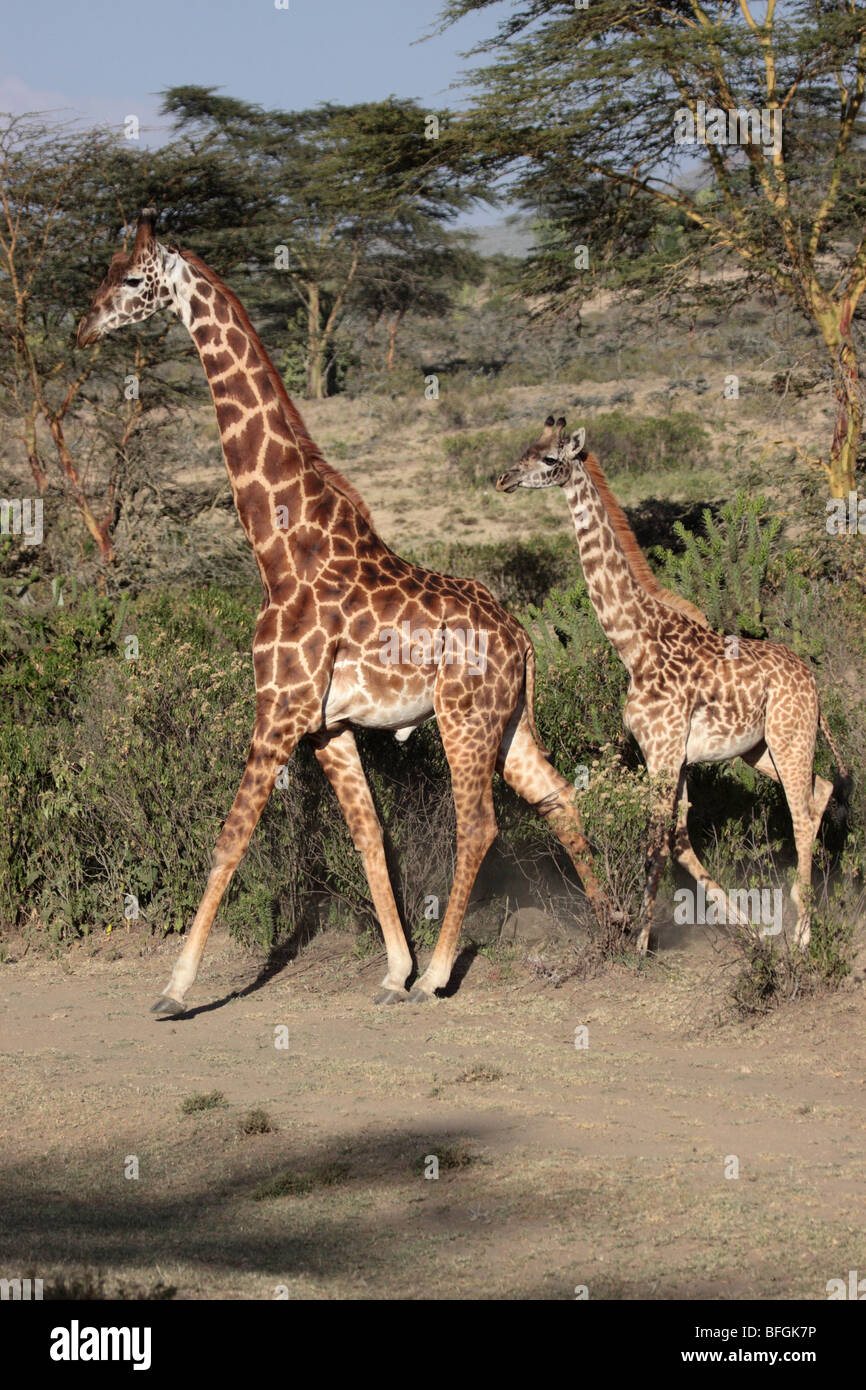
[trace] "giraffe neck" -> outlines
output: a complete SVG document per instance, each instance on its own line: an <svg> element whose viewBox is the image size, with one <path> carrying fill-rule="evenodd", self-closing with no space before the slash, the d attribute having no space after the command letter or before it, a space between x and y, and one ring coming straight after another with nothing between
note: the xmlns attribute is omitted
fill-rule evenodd
<svg viewBox="0 0 866 1390"><path fill-rule="evenodd" d="M589 596L603 630L628 670L632 671L648 633L650 624L660 604L635 578L598 490L580 462L576 460L570 482L563 488L571 513Z"/></svg>
<svg viewBox="0 0 866 1390"><path fill-rule="evenodd" d="M239 517L256 558L265 587L272 595L298 578L309 580L333 552L333 533L338 529L354 542L361 536L378 541L367 509L349 484L326 463L313 442L239 301L207 266L190 253L175 252L163 247L164 265L175 309L194 341L212 392L224 457Z"/></svg>

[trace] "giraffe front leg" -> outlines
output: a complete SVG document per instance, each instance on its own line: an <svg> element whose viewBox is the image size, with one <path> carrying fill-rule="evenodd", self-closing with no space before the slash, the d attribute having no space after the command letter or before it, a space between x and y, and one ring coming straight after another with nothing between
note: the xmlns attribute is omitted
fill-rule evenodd
<svg viewBox="0 0 866 1390"><path fill-rule="evenodd" d="M639 956L646 956L653 922L655 901L660 880L667 862L671 839L674 832L680 789L684 780L684 768L680 768L678 774L672 774L665 769L655 770L647 758L650 773L659 788L651 822L647 856L646 880L639 921L640 927L637 942L637 952Z"/></svg>
<svg viewBox="0 0 866 1390"><path fill-rule="evenodd" d="M242 779L229 815L219 836L212 855L210 876L185 945L173 969L168 985L151 1011L161 1018L178 1016L185 1011L184 998L195 979L211 926L224 893L245 852L274 784L280 766L288 760L298 740L299 720L293 720L291 729L257 722Z"/></svg>
<svg viewBox="0 0 866 1390"><path fill-rule="evenodd" d="M684 781L678 808L677 821L673 842L673 852L677 862L687 870L708 896L714 896L717 901L726 900L727 922L748 926L748 920L739 909L732 898L710 875L696 855L689 836L687 823L690 806L687 788Z"/></svg>
<svg viewBox="0 0 866 1390"><path fill-rule="evenodd" d="M386 945L388 968L374 1001L378 1004L391 1004L405 1001L409 997L404 985L412 969L412 959L394 898L386 861L380 824L352 731L347 729L337 734L316 739L315 754L338 799L356 849L361 853L370 890Z"/></svg>
<svg viewBox="0 0 866 1390"><path fill-rule="evenodd" d="M477 820L473 817L470 823L458 813L456 870L446 912L433 955L424 973L415 983L409 995L410 1003L420 1003L428 1001L438 989L444 988L448 983L453 965L459 934L471 892L480 866L497 833L491 793L489 803L479 809Z"/></svg>

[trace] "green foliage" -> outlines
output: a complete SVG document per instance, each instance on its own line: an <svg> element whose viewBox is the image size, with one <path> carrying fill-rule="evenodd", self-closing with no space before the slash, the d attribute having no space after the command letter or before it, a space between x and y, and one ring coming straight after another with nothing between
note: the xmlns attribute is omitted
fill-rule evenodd
<svg viewBox="0 0 866 1390"><path fill-rule="evenodd" d="M541 607L529 606L527 624L537 653L537 679L536 718L542 740L549 749L555 764L570 776L569 768L588 763L590 754L622 737L622 711L627 685L626 671L601 628L582 578L567 590L556 590L545 599Z"/></svg>
<svg viewBox="0 0 866 1390"><path fill-rule="evenodd" d="M486 585L497 599L511 610L520 610L528 605L541 603L552 589L575 580L580 576L579 555L570 535L552 536L537 535L526 539L484 543L444 542L426 546L412 553L411 558L421 565L451 575L474 578Z"/></svg>
<svg viewBox="0 0 866 1390"><path fill-rule="evenodd" d="M443 437L442 444L447 461L454 469L461 482L471 487L489 487L495 484L497 476L516 463L527 443L526 429L497 429L474 430Z"/></svg>
<svg viewBox="0 0 866 1390"><path fill-rule="evenodd" d="M0 666L5 696L0 717L4 762L0 780L0 922L34 925L53 944L134 922L157 934L183 931L198 905L214 843L238 788L254 717L254 686L249 651L255 596L212 588L186 593L156 591L123 608L85 594L61 609L23 608L14 617L18 644ZM302 744L289 766L286 786L275 789L221 908L221 919L243 941L263 947L306 926L319 895L325 894L341 918L376 925L362 863L310 749ZM421 729L410 752L385 734L359 734L359 746L373 751L371 783L398 865L396 887L409 931L424 922L423 901L431 893L447 899L451 858L441 842L453 832L453 807L441 746L430 729ZM131 632L139 641L139 658L127 661L124 637ZM140 915L128 917L133 896Z"/></svg>
<svg viewBox="0 0 866 1390"><path fill-rule="evenodd" d="M757 24L744 6L724 5L707 22L695 23L695 5L651 0L637 9L608 0L595 0L580 10L556 0L537 0L490 17L489 34L474 51L484 54L484 66L476 69L476 96L463 116L464 139L476 149L486 169L510 176L509 193L537 215L537 250L522 267L525 291L557 296L560 303L580 303L600 285L653 285L653 301L666 291L672 306L691 309L697 297L684 291L689 273L709 252L740 255L750 271L805 305L812 277L829 294L856 271L864 209L858 122L845 102L827 95L854 79L866 25L860 6L796 0ZM799 97L786 108L784 138L778 151L788 197L780 209L771 184L756 180L751 160L710 159L702 143L677 147L677 113L703 99L708 107L766 107L776 82ZM492 0L445 0L440 9L443 29L470 12L501 8ZM729 303L737 294L736 284L712 284L704 277L696 294ZM802 236L803 254L794 265L785 246L790 232L806 227L815 237ZM702 157L703 179L672 177L684 158ZM593 249L586 271L575 275L574 248L585 244ZM763 46L773 49L773 71L764 76ZM824 264L826 251L840 243L839 264ZM807 89L796 81L804 61L811 75Z"/></svg>
<svg viewBox="0 0 866 1390"><path fill-rule="evenodd" d="M617 410L588 418L585 423L588 447L600 456L606 473L612 477L625 473L642 473L653 474L687 467L692 469L705 459L709 446L709 436L697 417L687 412L676 412L663 416L633 416Z"/></svg>
<svg viewBox="0 0 866 1390"><path fill-rule="evenodd" d="M184 1099L181 1104L181 1113L187 1115L215 1109L227 1108L228 1103L224 1093L218 1089L208 1093L196 1093Z"/></svg>
<svg viewBox="0 0 866 1390"><path fill-rule="evenodd" d="M304 382L308 395L327 395L349 368L345 342L334 360L340 326L350 309L368 318L403 312L413 302L436 309L450 302L442 283L448 277L478 274L477 260L460 239L450 235L443 228L469 200L469 190L454 177L458 168L470 174L464 152L449 139L444 112L440 140L425 139L426 112L414 100L391 98L345 106L329 102L307 111L268 110L199 85L171 87L164 95L163 112L173 115L176 130L194 145L218 150L251 172L254 190L251 209L244 203L244 223L251 213L256 230L247 260L269 287L257 293L270 313L290 300L289 340L284 369L294 377L298 372L299 328L304 332ZM286 245L286 261L274 276L274 246Z"/></svg>
<svg viewBox="0 0 866 1390"><path fill-rule="evenodd" d="M0 693L5 713L20 721L38 709L47 719L69 712L75 701L77 684L86 665L97 656L115 651L127 606L124 598L115 606L91 589L79 594L74 578L69 584L58 580L53 590L43 585L30 585L28 607L16 602L8 588L0 588Z"/></svg>
<svg viewBox="0 0 866 1390"><path fill-rule="evenodd" d="M781 518L767 514L768 499L739 490L733 500L725 503L716 519L707 508L704 512L704 536L699 536L676 521L673 528L684 549L680 553L659 549L657 553L662 562L661 581L668 587L680 592L705 612L712 626L727 633L762 638L772 635L787 642L802 655L817 654L817 641L811 629L810 582L798 571L796 554L781 543Z"/></svg>

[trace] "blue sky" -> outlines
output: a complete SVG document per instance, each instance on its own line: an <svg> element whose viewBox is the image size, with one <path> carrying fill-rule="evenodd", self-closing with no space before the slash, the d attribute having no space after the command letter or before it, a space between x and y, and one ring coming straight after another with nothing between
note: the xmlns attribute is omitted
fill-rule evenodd
<svg viewBox="0 0 866 1390"><path fill-rule="evenodd" d="M44 0L33 6L18 0L0 0L0 110L23 111L61 109L94 123L119 123L129 114L137 114L143 126L158 126L159 91L171 85L190 83L221 87L229 94L267 106L301 110L325 100L347 103L396 95L418 98L424 105L443 105L456 99L447 89L466 65L459 54L492 32L497 17L511 10L510 0L504 0L483 14L470 16L443 36L412 46L433 26L439 11L439 0L289 0L288 10L276 10L273 0Z"/></svg>

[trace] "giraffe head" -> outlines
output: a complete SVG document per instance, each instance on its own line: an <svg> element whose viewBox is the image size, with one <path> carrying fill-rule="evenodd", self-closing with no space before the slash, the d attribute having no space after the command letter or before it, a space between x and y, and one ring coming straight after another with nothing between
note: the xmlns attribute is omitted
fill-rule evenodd
<svg viewBox="0 0 866 1390"><path fill-rule="evenodd" d="M117 253L113 258L105 278L97 290L90 310L80 321L77 333L77 346L84 347L124 324L145 320L158 310L167 307L175 301L166 269L166 249L157 242L154 235L155 209L146 207L140 214L132 253Z"/></svg>
<svg viewBox="0 0 866 1390"><path fill-rule="evenodd" d="M511 492L520 487L534 489L565 485L571 477L571 463L566 464L563 457L563 450L568 442L565 417L555 420L551 414L546 420L539 438L525 450L517 466L502 474L497 481L497 491Z"/></svg>

